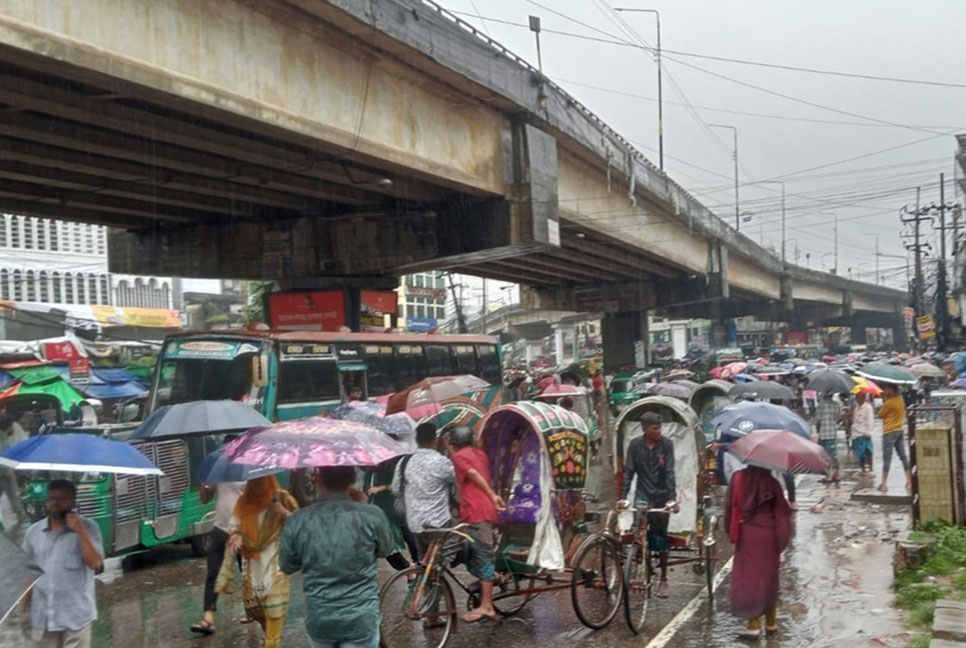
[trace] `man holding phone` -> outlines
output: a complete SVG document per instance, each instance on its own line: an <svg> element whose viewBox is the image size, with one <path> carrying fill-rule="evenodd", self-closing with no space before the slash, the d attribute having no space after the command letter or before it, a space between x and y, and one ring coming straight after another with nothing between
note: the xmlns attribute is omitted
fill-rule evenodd
<svg viewBox="0 0 966 648"><path fill-rule="evenodd" d="M23 621L29 629L31 637L38 648L91 648L91 625L97 616L93 575L103 566L103 551L101 535L97 525L73 512L76 496L76 487L72 481L59 479L48 482L46 508L48 516L32 525L25 534L23 548L30 560L42 570L43 574L24 600Z"/></svg>

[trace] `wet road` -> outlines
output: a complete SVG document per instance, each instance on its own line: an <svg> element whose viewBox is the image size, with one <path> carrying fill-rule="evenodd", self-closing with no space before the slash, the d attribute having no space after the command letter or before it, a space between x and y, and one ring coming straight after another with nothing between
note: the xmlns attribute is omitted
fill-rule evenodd
<svg viewBox="0 0 966 648"><path fill-rule="evenodd" d="M781 634L758 644L773 647L829 647L836 646L901 648L910 636L901 626L899 614L891 608L891 561L894 536L909 525L907 509L849 502L849 494L859 483L858 471L848 470L840 488L822 486L815 477L800 478L799 501L794 542L784 557L779 618ZM221 597L216 634L206 639L190 633L187 626L200 618L205 568L204 560L194 559L186 545L175 545L111 562L96 586L100 617L94 627L94 645L100 648L131 647L200 648L259 647L258 629L238 624L242 609L239 595ZM668 600L652 599L644 634L634 638L619 616L608 628L596 632L583 627L573 612L569 590L539 596L514 618L474 625L460 624L449 645L455 648L476 648L491 642L512 642L515 648L580 646L591 648L627 644L656 648L666 645L684 648L743 645L735 639L742 623L728 614L729 579L725 576L715 596L714 610L708 603L703 578L684 565L671 571L671 596ZM300 578L296 575L283 646L304 646L304 610ZM0 628L0 645L4 648L27 646L19 637L14 617ZM725 567L730 545L719 532L722 555L718 567ZM889 484L901 490L903 478L897 470ZM457 606L465 606L465 595L457 590ZM611 498L604 478L601 496Z"/></svg>

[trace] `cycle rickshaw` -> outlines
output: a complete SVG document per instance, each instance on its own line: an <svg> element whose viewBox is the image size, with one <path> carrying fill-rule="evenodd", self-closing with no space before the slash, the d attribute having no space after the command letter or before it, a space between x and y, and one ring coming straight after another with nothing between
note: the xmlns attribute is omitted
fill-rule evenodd
<svg viewBox="0 0 966 648"><path fill-rule="evenodd" d="M493 488L508 504L501 514L501 538L496 563L497 578L494 591L494 605L501 616L516 614L540 593L570 589L577 616L591 627L602 627L616 616L623 596L621 575L617 563L598 565L581 552L581 539L586 537L584 492L588 465L588 426L578 415L560 407L542 402L522 401L497 407L486 414L481 427L482 446L489 458ZM467 593L467 610L479 604L474 584L465 585L453 569L461 558L465 542L472 541L464 524L452 528L432 530L436 537L423 557L422 564L393 575L380 589L383 645L389 648L418 644L427 648L443 647L457 627L458 612L454 595L454 585Z"/></svg>
<svg viewBox="0 0 966 648"><path fill-rule="evenodd" d="M690 564L695 574L705 575L709 599L713 600L713 572L716 562L716 547L715 532L717 518L712 512L712 499L706 469L706 444L697 417L689 407L678 399L653 395L639 400L623 410L616 423L614 445L615 469L618 494L621 490L624 457L630 440L642 434L640 416L646 412L656 412L664 418L662 433L674 442L677 495L675 502L652 503L650 512L670 512L670 507L676 503L680 511L670 517L668 529L670 544L669 568ZM625 595L624 604L626 620L636 634L643 627L655 585L654 580L656 555L648 549L646 534L646 511L625 510L611 512L604 527L588 539L583 549L597 546L597 551L620 555ZM635 492L633 483L629 492ZM636 522L633 513L638 513Z"/></svg>

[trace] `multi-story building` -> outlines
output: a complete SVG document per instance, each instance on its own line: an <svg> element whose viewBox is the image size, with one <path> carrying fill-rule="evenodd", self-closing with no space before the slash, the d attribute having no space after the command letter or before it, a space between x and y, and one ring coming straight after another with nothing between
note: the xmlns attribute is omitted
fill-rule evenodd
<svg viewBox="0 0 966 648"><path fill-rule="evenodd" d="M439 326L446 318L446 288L445 271L429 271L404 276L397 291L399 298L398 327L410 331L418 332L431 330Z"/></svg>
<svg viewBox="0 0 966 648"><path fill-rule="evenodd" d="M106 245L106 228L102 226L7 214L0 214L0 300L65 306L76 305L101 305L169 309L173 307L172 282L170 278L109 274Z"/></svg>

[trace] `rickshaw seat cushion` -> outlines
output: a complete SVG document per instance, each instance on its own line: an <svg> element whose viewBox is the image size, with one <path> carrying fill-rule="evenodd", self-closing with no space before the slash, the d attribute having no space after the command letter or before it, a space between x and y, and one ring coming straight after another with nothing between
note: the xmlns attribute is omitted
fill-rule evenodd
<svg viewBox="0 0 966 648"><path fill-rule="evenodd" d="M506 523L523 523L536 524L541 502L539 488L526 484L520 484L514 489L514 493L509 500L505 511L501 512L501 520Z"/></svg>

